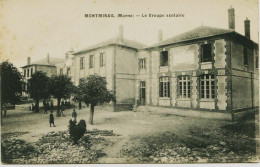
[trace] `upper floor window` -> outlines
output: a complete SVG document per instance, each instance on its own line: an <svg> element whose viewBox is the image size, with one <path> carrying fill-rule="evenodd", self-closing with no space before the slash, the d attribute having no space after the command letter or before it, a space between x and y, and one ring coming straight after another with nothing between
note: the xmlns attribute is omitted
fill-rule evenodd
<svg viewBox="0 0 260 167"><path fill-rule="evenodd" d="M159 93L160 97L170 97L170 84L169 77L163 76L165 77L160 77L159 82L159 87L160 85L159 89Z"/></svg>
<svg viewBox="0 0 260 167"><path fill-rule="evenodd" d="M93 68L94 66L94 55L90 55L89 62L89 68Z"/></svg>
<svg viewBox="0 0 260 167"><path fill-rule="evenodd" d="M33 68L31 68L31 76L33 73Z"/></svg>
<svg viewBox="0 0 260 167"><path fill-rule="evenodd" d="M258 70L259 62L259 56L256 56L256 67Z"/></svg>
<svg viewBox="0 0 260 167"><path fill-rule="evenodd" d="M212 60L212 53L211 52L212 48L211 44L203 44L205 45L201 45L201 62L211 62Z"/></svg>
<svg viewBox="0 0 260 167"><path fill-rule="evenodd" d="M190 76L187 76L183 75L185 76L180 76L179 75L178 80L179 86L178 84L179 88L179 94L178 92L179 98L190 98Z"/></svg>
<svg viewBox="0 0 260 167"><path fill-rule="evenodd" d="M168 51L162 51L160 54L160 66L168 66Z"/></svg>
<svg viewBox="0 0 260 167"><path fill-rule="evenodd" d="M211 99L215 98L215 88L214 79L214 75L210 75L209 74L205 75L202 75L200 78L201 94L201 98L206 99Z"/></svg>
<svg viewBox="0 0 260 167"><path fill-rule="evenodd" d="M80 57L80 69L83 69L84 67L84 57Z"/></svg>
<svg viewBox="0 0 260 167"><path fill-rule="evenodd" d="M104 67L105 65L105 60L104 55L105 57L104 53L100 53L100 67Z"/></svg>
<svg viewBox="0 0 260 167"><path fill-rule="evenodd" d="M24 77L26 77L26 68L24 71Z"/></svg>
<svg viewBox="0 0 260 167"><path fill-rule="evenodd" d="M248 64L248 55L247 48L245 47L243 48L244 60L244 65L247 66Z"/></svg>
<svg viewBox="0 0 260 167"><path fill-rule="evenodd" d="M139 69L146 69L146 58L142 58L144 59L139 59Z"/></svg>

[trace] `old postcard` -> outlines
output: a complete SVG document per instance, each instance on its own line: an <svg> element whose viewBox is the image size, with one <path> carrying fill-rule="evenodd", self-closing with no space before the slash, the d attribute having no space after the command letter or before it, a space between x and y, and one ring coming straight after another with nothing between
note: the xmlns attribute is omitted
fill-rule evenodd
<svg viewBox="0 0 260 167"><path fill-rule="evenodd" d="M219 163L259 163L259 19L258 15L259 9L258 0L125 0L0 0L0 49L1 85L1 165L50 164L184 164Z"/></svg>

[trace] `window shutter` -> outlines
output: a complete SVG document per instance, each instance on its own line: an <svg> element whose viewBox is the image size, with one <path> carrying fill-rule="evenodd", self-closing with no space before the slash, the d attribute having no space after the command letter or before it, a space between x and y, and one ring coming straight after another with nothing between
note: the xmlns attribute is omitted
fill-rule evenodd
<svg viewBox="0 0 260 167"><path fill-rule="evenodd" d="M160 90L159 91L160 97L163 97L163 82L160 82Z"/></svg>
<svg viewBox="0 0 260 167"><path fill-rule="evenodd" d="M167 85L168 87L168 97L170 97L170 82L166 83L169 85Z"/></svg>
<svg viewBox="0 0 260 167"><path fill-rule="evenodd" d="M147 58L144 58L144 69L146 69Z"/></svg>
<svg viewBox="0 0 260 167"><path fill-rule="evenodd" d="M141 59L138 59L138 68L140 71L141 67Z"/></svg>

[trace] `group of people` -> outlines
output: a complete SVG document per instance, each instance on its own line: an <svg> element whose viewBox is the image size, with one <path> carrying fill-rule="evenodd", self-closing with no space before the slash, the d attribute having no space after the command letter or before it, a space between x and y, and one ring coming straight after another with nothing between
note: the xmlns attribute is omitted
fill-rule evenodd
<svg viewBox="0 0 260 167"><path fill-rule="evenodd" d="M55 127L56 127L54 121L54 117L52 109L50 115L49 119L50 127L53 125ZM77 119L77 114L75 109L74 107L72 114L73 121L77 122L76 117ZM63 112L65 110L61 110L63 114Z"/></svg>

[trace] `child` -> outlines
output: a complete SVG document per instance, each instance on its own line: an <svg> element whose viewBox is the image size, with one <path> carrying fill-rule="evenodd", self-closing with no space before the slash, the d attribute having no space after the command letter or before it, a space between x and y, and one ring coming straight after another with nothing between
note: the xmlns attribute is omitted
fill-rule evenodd
<svg viewBox="0 0 260 167"><path fill-rule="evenodd" d="M56 127L54 123L54 120L53 111L51 111L49 120L50 126L50 128L52 123L54 127Z"/></svg>

